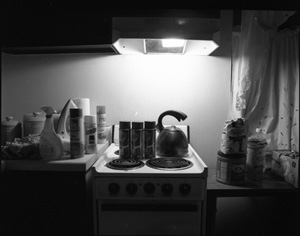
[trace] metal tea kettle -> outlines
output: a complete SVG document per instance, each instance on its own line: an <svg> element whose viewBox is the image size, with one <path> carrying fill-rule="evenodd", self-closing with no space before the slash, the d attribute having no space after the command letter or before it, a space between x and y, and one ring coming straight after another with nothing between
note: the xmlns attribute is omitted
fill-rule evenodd
<svg viewBox="0 0 300 236"><path fill-rule="evenodd" d="M159 133L159 134L156 141L156 153L158 156L177 157L181 157L187 154L188 152L188 140L184 132L179 128L173 125L169 127L164 127L162 123L162 120L165 116L170 115L176 118L179 122L186 119L187 115L179 111L169 110L164 112L159 116L158 121L156 128Z"/></svg>

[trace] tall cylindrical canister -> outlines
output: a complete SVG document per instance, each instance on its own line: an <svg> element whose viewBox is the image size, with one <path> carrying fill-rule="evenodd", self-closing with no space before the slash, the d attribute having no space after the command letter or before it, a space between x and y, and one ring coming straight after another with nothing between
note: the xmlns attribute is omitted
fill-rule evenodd
<svg viewBox="0 0 300 236"><path fill-rule="evenodd" d="M120 158L126 159L130 159L131 157L131 122L127 121L120 121L119 124L119 154Z"/></svg>
<svg viewBox="0 0 300 236"><path fill-rule="evenodd" d="M147 159L151 158L155 158L156 144L156 122L154 121L145 121L144 138L144 148L145 158Z"/></svg>
<svg viewBox="0 0 300 236"><path fill-rule="evenodd" d="M22 134L22 127L21 123L15 120L14 121L12 116L8 116L5 120L1 122L1 145L5 145L7 141L8 142L12 142L16 139L14 138L21 138Z"/></svg>
<svg viewBox="0 0 300 236"><path fill-rule="evenodd" d="M84 117L85 138L85 153L88 154L92 154L97 152L97 135L96 137L97 129L96 120L96 116L92 115L89 115Z"/></svg>
<svg viewBox="0 0 300 236"><path fill-rule="evenodd" d="M82 112L82 109L71 108L70 111L70 147L71 157L72 159L79 158L84 156L84 151L85 147L84 142L85 137L84 136L84 124Z"/></svg>
<svg viewBox="0 0 300 236"><path fill-rule="evenodd" d="M30 135L28 134L40 134L42 131L43 130L46 118L45 117L41 112L32 112L34 113L25 114L23 117L24 135L26 137Z"/></svg>
<svg viewBox="0 0 300 236"><path fill-rule="evenodd" d="M219 151L218 150L217 160L216 179L218 182L230 185L243 185L245 182L246 159L246 154L224 154L223 152Z"/></svg>
<svg viewBox="0 0 300 236"><path fill-rule="evenodd" d="M258 181L262 180L265 164L265 151L267 144L266 135L262 133L262 129L257 127L256 131L257 132L248 138L247 151L247 178L251 180L255 180Z"/></svg>
<svg viewBox="0 0 300 236"><path fill-rule="evenodd" d="M142 159L144 156L144 137L143 126L143 122L132 122L132 133L131 137L132 141L132 150L131 154L132 158L137 159Z"/></svg>
<svg viewBox="0 0 300 236"><path fill-rule="evenodd" d="M106 142L106 107L104 106L97 106L97 141L98 144L102 144Z"/></svg>

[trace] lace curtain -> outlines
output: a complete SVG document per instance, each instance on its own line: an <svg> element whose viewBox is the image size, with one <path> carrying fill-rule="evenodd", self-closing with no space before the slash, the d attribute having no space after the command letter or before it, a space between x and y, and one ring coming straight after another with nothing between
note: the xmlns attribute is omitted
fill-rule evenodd
<svg viewBox="0 0 300 236"><path fill-rule="evenodd" d="M232 73L232 78L231 89L232 101L231 118L243 117L247 119L249 123L249 134L253 133L258 126L267 134L270 149L294 149L299 152L299 29L294 31L288 30L277 32L277 27L285 21L293 12L253 11L243 11L242 15L241 32L233 32Z"/></svg>

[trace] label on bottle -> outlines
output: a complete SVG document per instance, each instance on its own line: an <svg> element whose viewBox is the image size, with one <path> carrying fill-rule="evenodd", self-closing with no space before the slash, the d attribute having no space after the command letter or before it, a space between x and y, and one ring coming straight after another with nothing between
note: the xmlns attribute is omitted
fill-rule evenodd
<svg viewBox="0 0 300 236"><path fill-rule="evenodd" d="M96 123L93 123L89 124L85 124L85 153L90 154L95 153L97 152L96 133L97 129L96 127Z"/></svg>
<svg viewBox="0 0 300 236"><path fill-rule="evenodd" d="M106 114L103 114L97 113L97 125L104 125L105 127L106 123Z"/></svg>
<svg viewBox="0 0 300 236"><path fill-rule="evenodd" d="M144 148L143 149L144 143L143 134L143 130L134 130L133 128L132 133L132 158L136 159L140 159L143 158Z"/></svg>
<svg viewBox="0 0 300 236"><path fill-rule="evenodd" d="M85 135L84 133L83 118L81 117L77 117L75 118L70 118L70 144L71 158L79 158L84 156L84 151L85 147L84 142L85 137L83 136Z"/></svg>
<svg viewBox="0 0 300 236"><path fill-rule="evenodd" d="M98 125L97 126L97 134L98 144L102 144L106 142L106 126Z"/></svg>
<svg viewBox="0 0 300 236"><path fill-rule="evenodd" d="M42 137L40 139L40 153L43 158L51 158L55 152L55 149L54 148L48 140Z"/></svg>
<svg viewBox="0 0 300 236"><path fill-rule="evenodd" d="M151 130L145 129L144 132L144 146L145 158L153 158L155 157L156 147L156 133L155 129Z"/></svg>
<svg viewBox="0 0 300 236"><path fill-rule="evenodd" d="M97 142L98 144L102 144L106 142L106 114L101 113L97 112Z"/></svg>
<svg viewBox="0 0 300 236"><path fill-rule="evenodd" d="M120 129L119 132L119 154L120 158L128 159L131 158L131 150L130 145L131 147L130 130L128 129Z"/></svg>

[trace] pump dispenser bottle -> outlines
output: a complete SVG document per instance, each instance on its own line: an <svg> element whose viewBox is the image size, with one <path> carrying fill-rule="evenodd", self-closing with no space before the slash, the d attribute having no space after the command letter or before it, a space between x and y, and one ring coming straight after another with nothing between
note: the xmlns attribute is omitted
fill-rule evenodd
<svg viewBox="0 0 300 236"><path fill-rule="evenodd" d="M55 160L60 159L63 155L63 144L61 139L59 135L55 133L53 122L53 116L54 110L52 107L48 106L44 106L40 108L46 113L46 119L44 127L41 133L40 140L40 144L39 148L40 154L44 160Z"/></svg>

